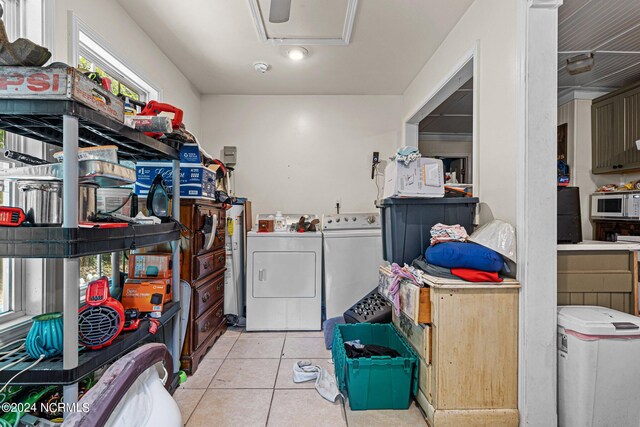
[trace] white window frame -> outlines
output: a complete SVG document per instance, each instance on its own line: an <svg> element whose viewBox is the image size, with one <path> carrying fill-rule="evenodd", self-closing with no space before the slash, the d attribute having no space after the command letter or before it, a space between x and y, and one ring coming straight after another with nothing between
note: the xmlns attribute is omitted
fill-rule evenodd
<svg viewBox="0 0 640 427"><path fill-rule="evenodd" d="M139 93L142 101L161 100L162 93L158 86L133 64L120 55L97 33L76 16L73 12L69 10L68 17L70 38L69 39L69 62L75 65L79 63L81 56L86 59L127 86ZM80 296L82 301L86 292L87 284L80 286ZM98 273L101 274L103 254L98 256Z"/></svg>
<svg viewBox="0 0 640 427"><path fill-rule="evenodd" d="M3 281L10 284L4 291L3 299L11 300L11 310L0 314L0 343L8 341L17 337L23 336L33 316L47 311L49 298L46 293L45 283L48 279L48 274L45 268L45 260L39 259L4 258L9 261L3 271ZM3 17L9 39L14 40L20 37L26 37L50 48L53 44L53 36L54 0L0 0L4 11ZM5 142L7 148L44 158L51 157L50 147L46 144L13 134L7 132ZM8 191L7 196L11 205L15 205L15 195Z"/></svg>
<svg viewBox="0 0 640 427"><path fill-rule="evenodd" d="M76 16L73 12L69 10L68 14L70 26L69 51L69 63L78 64L81 56L98 66L110 75L114 76L127 86L133 88L142 95L143 101L156 100L161 100L161 92L158 86L133 64L121 56L98 34Z"/></svg>

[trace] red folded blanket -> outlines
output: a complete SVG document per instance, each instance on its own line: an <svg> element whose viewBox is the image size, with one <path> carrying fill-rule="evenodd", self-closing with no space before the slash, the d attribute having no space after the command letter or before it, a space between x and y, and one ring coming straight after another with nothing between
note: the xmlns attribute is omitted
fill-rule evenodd
<svg viewBox="0 0 640 427"><path fill-rule="evenodd" d="M451 268L451 273L456 276L464 280L471 282L501 282L504 280L498 276L498 272L489 272L471 269L461 268Z"/></svg>

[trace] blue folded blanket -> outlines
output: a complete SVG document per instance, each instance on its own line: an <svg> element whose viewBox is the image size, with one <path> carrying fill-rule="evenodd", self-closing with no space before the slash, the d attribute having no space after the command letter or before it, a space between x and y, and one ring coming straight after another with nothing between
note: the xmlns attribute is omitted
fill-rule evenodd
<svg viewBox="0 0 640 427"><path fill-rule="evenodd" d="M492 272L497 272L502 269L504 262L503 257L498 253L486 247L474 243L454 242L445 242L429 247L425 252L425 257L428 263L447 268L464 268Z"/></svg>

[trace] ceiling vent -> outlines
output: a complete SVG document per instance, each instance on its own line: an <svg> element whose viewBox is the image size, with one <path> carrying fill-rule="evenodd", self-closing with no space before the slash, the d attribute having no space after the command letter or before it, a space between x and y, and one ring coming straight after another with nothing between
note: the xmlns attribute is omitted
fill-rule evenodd
<svg viewBox="0 0 640 427"><path fill-rule="evenodd" d="M334 0L330 1L304 0L248 0L258 38L262 42L269 42L273 44L288 46L313 45L325 45L346 46L350 44L358 0ZM265 15L269 18L265 22ZM328 36L327 32L333 33ZM320 8L316 12L315 8Z"/></svg>

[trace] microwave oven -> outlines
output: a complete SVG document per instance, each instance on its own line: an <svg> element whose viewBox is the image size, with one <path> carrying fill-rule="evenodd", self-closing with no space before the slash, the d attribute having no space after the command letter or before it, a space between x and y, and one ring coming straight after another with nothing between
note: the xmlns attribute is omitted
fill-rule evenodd
<svg viewBox="0 0 640 427"><path fill-rule="evenodd" d="M591 217L595 219L617 219L640 220L640 192L631 192L595 193L591 195Z"/></svg>

